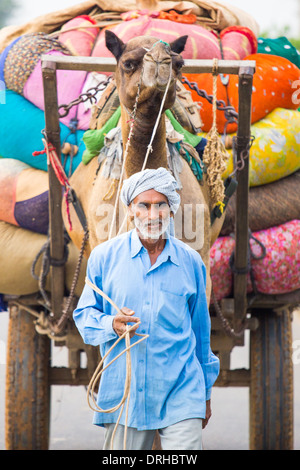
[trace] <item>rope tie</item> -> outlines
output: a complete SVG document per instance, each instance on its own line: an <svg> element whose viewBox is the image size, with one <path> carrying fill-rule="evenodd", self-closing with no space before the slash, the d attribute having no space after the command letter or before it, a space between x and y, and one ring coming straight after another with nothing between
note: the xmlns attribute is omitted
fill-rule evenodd
<svg viewBox="0 0 300 470"><path fill-rule="evenodd" d="M123 179L126 161L129 149L131 138L133 135L133 129L135 124L137 108L139 99L142 81L143 73L143 67L141 73L139 82L138 87L134 108L132 113L127 110L131 118L126 122L130 124L130 129L125 149L123 160L121 173L119 181L118 189L114 207L113 217L112 220L108 239L112 238L113 229L116 218L117 205L119 200L120 193ZM148 159L149 155L153 150L152 144L155 137L162 113L164 104L166 99L172 78L172 61L170 64L170 72L168 81L161 104L160 108L155 125L153 129L151 137L146 153L141 171L145 169ZM119 226L118 234L120 234L127 220L126 216L125 216L120 227ZM153 45L151 49L157 44L164 41L159 40ZM168 45L167 43L164 44Z"/></svg>
<svg viewBox="0 0 300 470"><path fill-rule="evenodd" d="M41 139L44 145L44 150L40 151L36 151L31 154L34 156L36 156L47 153L47 160L51 165L59 182L65 189L64 195L66 203L66 209L70 230L72 230L72 225L70 213L69 194L71 187L68 179L60 161L57 154L55 147L45 139Z"/></svg>
<svg viewBox="0 0 300 470"><path fill-rule="evenodd" d="M131 119L127 122L130 122L130 128L128 137L125 149L120 177L118 186L117 195L115 201L113 216L110 228L108 239L110 240L112 237L114 224L116 219L117 206L118 202L124 175L126 159L127 160L131 138L133 134L133 129L135 124L136 112L140 94L141 86L142 81L143 69L142 70L138 86L136 98L132 114L131 115ZM125 216L122 226L122 228L125 222L126 218Z"/></svg>
<svg viewBox="0 0 300 470"><path fill-rule="evenodd" d="M130 349L137 345L149 337L149 335L144 335L136 333L134 334L141 337L139 340L132 344L130 344L130 332L136 325L130 327L126 324L126 330L116 341L100 361L89 383L87 391L87 402L91 410L102 413L113 413L121 408L112 436L111 443L111 450L113 450L113 442L115 434L123 412L126 400L127 400L125 414L124 440L123 449L126 450L126 446L128 422L128 413L130 397L131 379L131 370L132 372ZM120 402L112 408L105 410L98 406L95 400L94 395L95 387L104 371L120 357L124 354L126 352L126 376L123 396ZM125 349L109 362L106 366L102 367L105 360L120 341L125 338ZM86 284L108 301L117 311L119 314L123 315L117 305L99 288L86 278L85 280ZM93 406L91 405L90 400L92 396Z"/></svg>
<svg viewBox="0 0 300 470"><path fill-rule="evenodd" d="M207 171L207 182L211 198L211 208L217 206L222 210L224 208L223 203L225 195L224 192L224 186L222 176L226 168L229 155L218 133L217 126L217 90L218 68L218 59L214 59L212 72L213 76L213 120L212 127L206 137L207 143L203 155L203 161Z"/></svg>

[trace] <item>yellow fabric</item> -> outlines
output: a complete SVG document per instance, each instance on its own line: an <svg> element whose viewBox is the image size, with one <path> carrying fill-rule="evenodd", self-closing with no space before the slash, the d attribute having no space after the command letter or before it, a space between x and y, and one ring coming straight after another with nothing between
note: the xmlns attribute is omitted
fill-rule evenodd
<svg viewBox="0 0 300 470"><path fill-rule="evenodd" d="M297 110L289 110L278 108L273 111L265 118L257 122L251 126L251 133L255 138L254 142L250 151L250 187L258 186L277 181L291 174L300 169L300 112ZM227 149L230 156L223 178L226 179L233 171L233 162L232 149ZM204 132L201 136L205 137Z"/></svg>

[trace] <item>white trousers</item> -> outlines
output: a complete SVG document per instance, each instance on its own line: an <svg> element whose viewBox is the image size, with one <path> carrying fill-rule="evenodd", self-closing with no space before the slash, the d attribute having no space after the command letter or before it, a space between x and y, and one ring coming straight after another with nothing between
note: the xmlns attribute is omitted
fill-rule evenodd
<svg viewBox="0 0 300 470"><path fill-rule="evenodd" d="M202 450L202 419L187 419L170 426L158 430L160 436L162 449L165 450ZM129 427L128 426L127 431L126 450L151 450L152 448L156 430L137 431L139 430ZM103 450L123 450L124 448L124 431L125 427L122 425L118 425L113 441L113 449L111 447L111 443L112 435L116 424L105 424L105 440Z"/></svg>

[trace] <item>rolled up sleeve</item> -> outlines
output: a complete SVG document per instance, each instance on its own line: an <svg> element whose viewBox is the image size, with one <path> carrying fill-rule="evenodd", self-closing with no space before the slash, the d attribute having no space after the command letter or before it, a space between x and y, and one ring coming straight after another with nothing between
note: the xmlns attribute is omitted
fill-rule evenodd
<svg viewBox="0 0 300 470"><path fill-rule="evenodd" d="M207 303L206 294L206 269L201 259L199 257L199 262L195 267L196 282L197 286L197 291L191 302L190 307L192 323L192 328L196 338L196 355L201 366L205 380L206 396L206 400L209 400L211 396L211 390L219 374L220 368L220 363L218 357L212 352L210 344L211 324L210 316Z"/></svg>
<svg viewBox="0 0 300 470"><path fill-rule="evenodd" d="M114 317L113 315L104 311L103 302L103 298L89 286L86 283L77 306L73 313L73 318L78 329L85 343L97 346L117 338L117 335L113 329L112 325ZM88 261L86 277L94 284L102 290L101 262L93 251L92 252Z"/></svg>

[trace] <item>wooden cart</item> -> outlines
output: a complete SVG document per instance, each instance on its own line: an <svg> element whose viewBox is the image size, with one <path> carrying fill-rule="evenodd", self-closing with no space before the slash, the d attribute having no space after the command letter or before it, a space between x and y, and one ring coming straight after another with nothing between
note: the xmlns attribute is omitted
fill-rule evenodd
<svg viewBox="0 0 300 470"><path fill-rule="evenodd" d="M248 230L249 156L252 87L255 62L240 61L219 61L219 73L239 75L239 106L237 144L237 165L243 164L235 175L238 183L237 192L234 267L234 295L211 307L212 329L212 349L220 358L221 370L216 386L225 387L248 387L250 392L250 449L293 449L293 372L292 359L291 316L292 309L300 300L300 291L286 295L268 296L259 294L253 297L247 296L248 250L249 235ZM34 321L42 319L45 312L38 296L16 298L8 298L10 314L8 341L6 394L6 448L11 449L47 449L49 437L50 391L52 385L87 385L99 361L98 348L84 345L72 320L67 322L63 337L50 338L37 332ZM44 86L46 133L48 140L56 149L57 155L61 156L56 80L56 69L112 72L115 68L115 61L111 59L84 57L64 57L46 56L42 62ZM60 262L64 257L64 242L63 223L61 213L62 196L61 186L51 165L49 165L50 258L57 261L51 265L51 316L55 321L61 318L65 296L64 265ZM232 370L230 364L232 350L245 344L245 330L250 330L250 369ZM52 367L51 362L51 347L66 345L70 357L68 367ZM210 73L213 69L213 61L186 60L183 73ZM87 366L83 368L81 358L85 353Z"/></svg>

